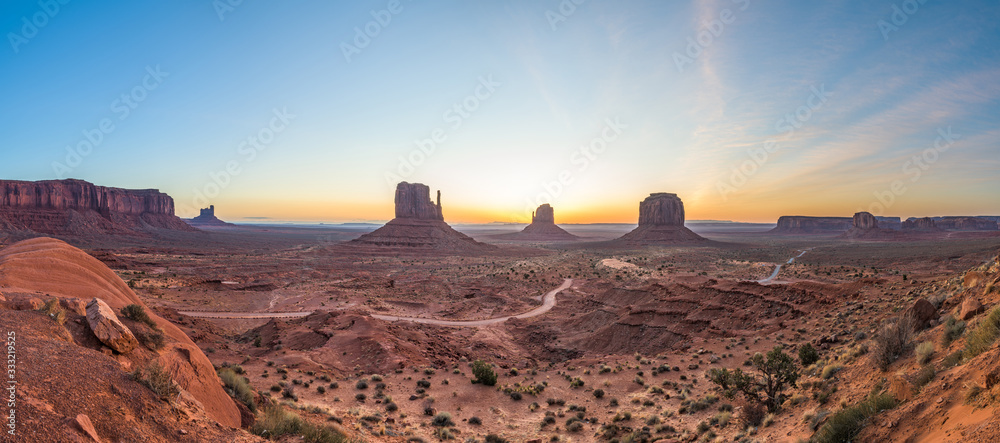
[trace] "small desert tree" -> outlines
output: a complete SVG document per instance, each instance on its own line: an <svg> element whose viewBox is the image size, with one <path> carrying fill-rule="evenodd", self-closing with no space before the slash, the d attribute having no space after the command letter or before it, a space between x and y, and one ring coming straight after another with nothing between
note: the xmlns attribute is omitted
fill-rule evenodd
<svg viewBox="0 0 1000 443"><path fill-rule="evenodd" d="M798 348L798 355L800 362L803 367L806 367L814 363L819 360L819 355L816 349L809 343L806 343Z"/></svg>
<svg viewBox="0 0 1000 443"><path fill-rule="evenodd" d="M497 374L492 368L490 364L482 360L475 360L472 365L472 371L475 377L472 381L474 383L479 383L488 386L494 386L497 381Z"/></svg>
<svg viewBox="0 0 1000 443"><path fill-rule="evenodd" d="M777 411L783 400L783 391L789 386L794 387L799 376L799 372L792 357L783 352L782 346L777 346L765 355L757 353L750 360L752 365L760 374L747 373L738 368L732 371L725 369L713 369L709 371L709 379L721 388L724 395L728 398L733 398L737 393L741 393L747 400L766 406L769 412L773 413Z"/></svg>

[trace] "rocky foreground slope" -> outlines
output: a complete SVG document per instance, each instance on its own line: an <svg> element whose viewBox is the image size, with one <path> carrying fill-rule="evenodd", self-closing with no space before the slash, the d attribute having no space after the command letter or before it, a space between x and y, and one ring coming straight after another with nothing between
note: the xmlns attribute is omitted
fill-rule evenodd
<svg viewBox="0 0 1000 443"><path fill-rule="evenodd" d="M15 436L27 441L259 441L241 430L241 411L226 392L211 363L197 346L176 326L149 311L135 293L102 262L59 240L38 238L15 243L0 251L0 329L8 343L8 363L14 365L15 395ZM153 379L158 367L176 384L177 394L168 404L141 382ZM149 324L120 316L121 309L129 305L138 305L149 315Z"/></svg>

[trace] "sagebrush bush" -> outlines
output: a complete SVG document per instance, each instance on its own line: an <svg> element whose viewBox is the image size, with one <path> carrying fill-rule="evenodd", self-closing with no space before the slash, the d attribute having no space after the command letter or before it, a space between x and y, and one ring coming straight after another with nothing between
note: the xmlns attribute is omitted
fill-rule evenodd
<svg viewBox="0 0 1000 443"><path fill-rule="evenodd" d="M253 391L244 377L238 374L231 368L225 367L218 370L218 374L224 385L226 391L231 397L244 404L252 412L256 412L257 408L254 399Z"/></svg>
<svg viewBox="0 0 1000 443"><path fill-rule="evenodd" d="M163 399L168 400L172 399L179 394L179 389L165 369L158 362L152 362L145 370L138 368L132 373L132 379L137 381L146 386Z"/></svg>
<svg viewBox="0 0 1000 443"><path fill-rule="evenodd" d="M916 322L912 315L904 315L886 320L872 337L873 345L871 351L873 361L878 368L883 371L887 370L889 366L910 349L915 328Z"/></svg>
<svg viewBox="0 0 1000 443"><path fill-rule="evenodd" d="M919 389L931 381L932 381L936 374L936 371L933 365L927 365L922 368L917 374L914 378L913 385L915 389Z"/></svg>
<svg viewBox="0 0 1000 443"><path fill-rule="evenodd" d="M1000 305L992 310L987 317L982 319L977 327L967 334L964 356L970 359L989 349L1000 335Z"/></svg>
<svg viewBox="0 0 1000 443"><path fill-rule="evenodd" d="M446 412L441 412L436 414L432 420L431 425L439 427L450 427L455 425L453 421L450 413Z"/></svg>
<svg viewBox="0 0 1000 443"><path fill-rule="evenodd" d="M888 394L871 394L863 401L853 406L844 409L832 415L813 437L812 441L818 443L837 443L851 441L864 426L868 418L884 410L891 409L897 405L897 401Z"/></svg>
<svg viewBox="0 0 1000 443"><path fill-rule="evenodd" d="M966 323L951 316L948 316L945 321L941 340L943 345L946 347L959 338L960 338L965 331Z"/></svg>
<svg viewBox="0 0 1000 443"><path fill-rule="evenodd" d="M274 440L278 440L287 435L299 435L303 437L302 441L309 443L345 443L349 441L346 436L329 427L315 425L304 420L296 414L277 405L268 405L265 409L263 417L258 417L250 428L250 433Z"/></svg>
<svg viewBox="0 0 1000 443"><path fill-rule="evenodd" d="M930 361L931 356L933 355L935 350L933 343L927 341L923 342L916 346L915 351L916 356L919 364L923 365Z"/></svg>

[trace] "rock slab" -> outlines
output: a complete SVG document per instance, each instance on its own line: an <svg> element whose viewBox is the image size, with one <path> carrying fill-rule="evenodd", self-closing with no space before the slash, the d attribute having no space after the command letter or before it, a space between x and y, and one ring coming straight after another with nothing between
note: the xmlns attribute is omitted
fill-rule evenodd
<svg viewBox="0 0 1000 443"><path fill-rule="evenodd" d="M97 338L103 343L114 350L123 354L132 351L138 344L138 342L130 330L123 324L119 320L110 306L102 300L98 298L94 298L87 305L86 310L88 323Z"/></svg>

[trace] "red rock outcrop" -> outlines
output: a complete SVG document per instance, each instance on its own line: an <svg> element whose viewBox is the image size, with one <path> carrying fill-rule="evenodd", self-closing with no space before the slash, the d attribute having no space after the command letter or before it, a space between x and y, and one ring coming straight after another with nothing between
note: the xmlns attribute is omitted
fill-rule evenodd
<svg viewBox="0 0 1000 443"><path fill-rule="evenodd" d="M902 223L902 230L929 231L940 231L940 229L932 218L928 217L919 218L911 217Z"/></svg>
<svg viewBox="0 0 1000 443"><path fill-rule="evenodd" d="M429 187L423 184L402 182L397 185L395 196L395 218L376 230L351 241L346 245L358 247L397 248L434 250L446 252L462 252L477 253L495 250L496 246L480 243L470 237L455 230L444 221L440 203L440 191L438 191L437 202L432 204L429 197Z"/></svg>
<svg viewBox="0 0 1000 443"><path fill-rule="evenodd" d="M96 186L85 181L69 179L31 182L23 181L0 180L0 230L30 232L57 235L116 234L132 232L138 233L161 229L192 231L196 230L174 215L174 203L171 197L154 189L134 190Z"/></svg>
<svg viewBox="0 0 1000 443"><path fill-rule="evenodd" d="M635 244L674 244L697 243L707 240L684 227L684 210L682 201L676 194L668 193L653 193L640 203L639 214L639 227L621 237L616 241Z"/></svg>
<svg viewBox="0 0 1000 443"><path fill-rule="evenodd" d="M97 297L115 311L133 303L142 306L167 338L166 346L156 353L156 358L181 388L189 392L202 406L207 414L224 426L235 427L240 426L240 414L234 402L226 393L210 361L185 333L176 326L149 310L123 280L97 259L62 241L49 238L36 238L12 244L0 251L0 290L7 293L42 294L47 297L70 298L89 300ZM141 359L139 347L123 358ZM80 384L88 389L101 390L97 383ZM132 365L143 365L148 362L133 360ZM92 350L87 350L91 356L95 354Z"/></svg>
<svg viewBox="0 0 1000 443"><path fill-rule="evenodd" d="M120 322L112 309L105 302L100 299L95 297L86 305L86 318L91 329L100 341L111 348L120 353L127 353L138 347L138 341L130 330Z"/></svg>
<svg viewBox="0 0 1000 443"><path fill-rule="evenodd" d="M519 232L515 233L498 235L493 237L500 239L523 241L572 241L580 238L564 230L554 223L554 209L548 204L541 204L532 214L532 223Z"/></svg>
<svg viewBox="0 0 1000 443"><path fill-rule="evenodd" d="M871 213L867 212L859 212L855 213L853 217L852 228L860 230L867 230L878 229L879 225L877 220Z"/></svg>
<svg viewBox="0 0 1000 443"><path fill-rule="evenodd" d="M841 235L842 238L874 240L879 239L892 239L897 237L898 231L887 229L882 229L877 218L868 212L859 212L853 215L851 228L845 233Z"/></svg>

